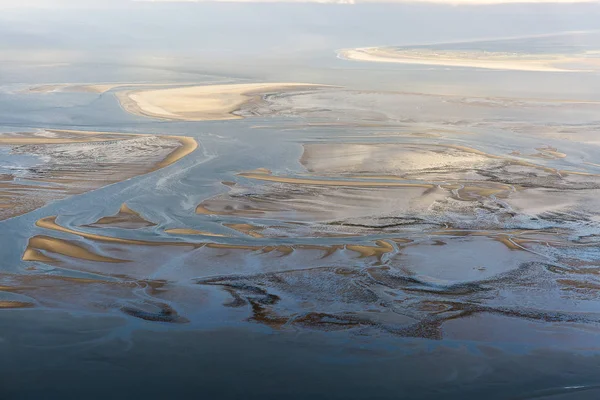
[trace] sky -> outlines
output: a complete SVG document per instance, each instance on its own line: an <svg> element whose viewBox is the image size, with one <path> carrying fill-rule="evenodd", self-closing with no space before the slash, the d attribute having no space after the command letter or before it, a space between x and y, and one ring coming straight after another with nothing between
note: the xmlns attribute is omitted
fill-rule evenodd
<svg viewBox="0 0 600 400"><path fill-rule="evenodd" d="M163 3L167 2L172 3L187 3L213 1L216 2L273 3L277 2L288 3L308 2L319 3L338 3L342 4L377 3L414 3L418 2L429 3L436 3L454 5L478 5L493 4L516 3L593 3L600 4L600 0L0 0L0 8L25 8L29 7L44 8L52 8L52 9L64 7L69 8L98 8L127 7L132 2Z"/></svg>

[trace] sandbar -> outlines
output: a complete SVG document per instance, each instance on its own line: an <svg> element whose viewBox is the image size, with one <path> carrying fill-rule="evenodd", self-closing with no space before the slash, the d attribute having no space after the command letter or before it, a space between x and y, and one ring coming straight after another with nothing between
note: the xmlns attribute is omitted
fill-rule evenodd
<svg viewBox="0 0 600 400"><path fill-rule="evenodd" d="M219 234L213 233L207 231L203 231L187 228L173 228L169 229L166 229L165 232L169 234L180 235L199 235L217 237L226 237L226 235Z"/></svg>
<svg viewBox="0 0 600 400"><path fill-rule="evenodd" d="M233 114L245 104L258 100L266 94L311 89L322 86L313 84L299 83L253 83L246 84L211 85L149 90L142 90L118 92L117 96L123 109L135 115L168 120L198 121L209 120L224 120L239 119L243 117Z"/></svg>
<svg viewBox="0 0 600 400"><path fill-rule="evenodd" d="M60 83L58 84L46 84L34 86L27 89L27 92L34 93L74 92L79 93L94 93L101 94L117 88L136 87L160 87L181 85L181 83L100 83L90 84Z"/></svg>
<svg viewBox="0 0 600 400"><path fill-rule="evenodd" d="M40 207L53 200L61 199L70 195L79 194L154 171L169 166L194 151L197 147L196 141L190 137L65 130L40 130L36 132L13 132L0 135L0 146L9 147L8 159L14 158L17 165L16 172L10 172L0 175L0 220L20 215ZM30 160L25 163L21 161L24 157Z"/></svg>
<svg viewBox="0 0 600 400"><path fill-rule="evenodd" d="M392 47L365 47L367 48L343 49L338 51L338 57L342 59L358 61L389 63L413 64L475 68L545 72L571 72L576 70L557 67L558 64L575 63L583 61L576 57L568 57L560 55L531 56L526 54L521 55L487 52L477 52L473 51L467 52L435 50L427 49L399 49Z"/></svg>

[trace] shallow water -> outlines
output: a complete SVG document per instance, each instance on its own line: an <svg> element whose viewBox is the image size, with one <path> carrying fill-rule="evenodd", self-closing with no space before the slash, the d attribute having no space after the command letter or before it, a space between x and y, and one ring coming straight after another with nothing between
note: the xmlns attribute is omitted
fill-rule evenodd
<svg viewBox="0 0 600 400"><path fill-rule="evenodd" d="M83 143L54 149L3 144L0 148L2 196L13 197L17 165L29 183L48 177L38 173L46 165L54 175L77 173L65 195L47 197L29 212L0 221L0 342L1 398L130 398L133 394L156 398L175 393L213 398L499 398L596 398L598 394L598 263L600 152L598 145L600 76L596 73L543 73L361 63L335 59L336 48L441 41L442 34L399 41L393 28L379 29L371 22L372 35L350 33L339 20L323 31L314 31L314 8L306 5L293 26L273 25L282 43L258 30L250 34L258 46L244 51L224 33L220 40L229 51L219 55L216 44L204 44L211 60L180 43L178 51L191 54L181 61L161 48L147 49L139 60L117 59L104 46L112 40L96 38L97 58L111 61L112 69L73 57L61 65L54 55L33 61L7 57L0 66L0 131L33 133L60 129L158 135L171 145L168 136L193 137L199 148L173 164L146 174L166 152L161 141L126 147L130 159L147 169L130 169L119 151ZM38 83L192 83L293 81L336 85L292 93L272 93L236 112L245 119L227 121L171 122L130 115L120 108L114 89L105 93L29 92ZM564 52L573 34L529 38L538 32L522 27L507 33L490 27L484 36L524 36L492 43L504 52L548 48ZM98 183L89 165L131 173ZM215 6L213 12L228 22L242 16L224 6ZM584 34L586 49L600 49L596 33ZM65 168L59 161L73 153L82 161ZM562 30L590 29L584 18ZM82 54L81 44L66 41L74 54ZM467 40L468 35L461 31L445 41ZM210 24L193 32L224 29ZM361 10L343 11L358 20ZM257 50L268 47L272 59ZM171 59L154 61L153 53ZM118 140L101 146L121 146Z"/></svg>

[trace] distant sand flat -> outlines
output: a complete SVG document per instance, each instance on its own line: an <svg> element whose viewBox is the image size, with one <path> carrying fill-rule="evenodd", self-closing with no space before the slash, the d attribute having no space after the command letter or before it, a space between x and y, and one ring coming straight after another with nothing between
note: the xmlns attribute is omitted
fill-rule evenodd
<svg viewBox="0 0 600 400"><path fill-rule="evenodd" d="M318 87L323 85L299 83L254 83L252 84L237 84L196 86L166 89L129 91L116 93L121 105L127 111L136 115L171 120L197 121L208 120L224 120L239 119L243 117L232 114L245 104L258 99L262 96L269 93L299 90Z"/></svg>
<svg viewBox="0 0 600 400"><path fill-rule="evenodd" d="M58 200L71 195L82 193L166 167L194 151L197 147L196 140L187 137L62 130L41 130L33 133L8 133L0 135L0 146L9 148L7 159L9 163L14 159L14 167L0 174L0 220L16 216L43 206L53 200Z"/></svg>
<svg viewBox="0 0 600 400"><path fill-rule="evenodd" d="M164 87L181 85L181 83L108 83L86 84L60 83L62 84L48 84L33 86L26 91L34 93L70 92L93 93L101 94L117 88L136 87Z"/></svg>
<svg viewBox="0 0 600 400"><path fill-rule="evenodd" d="M581 63L586 60L575 56L571 57L560 55L540 55L516 54L469 51L449 51L425 49L399 49L391 47L371 47L367 48L346 49L338 51L338 56L343 59L359 61L430 65L508 70L549 72L572 72L577 70L561 68L558 65L570 63Z"/></svg>
<svg viewBox="0 0 600 400"><path fill-rule="evenodd" d="M126 85L124 84L48 84L44 85L34 86L28 89L29 92L40 93L65 92L78 92L99 93L103 93L118 87Z"/></svg>

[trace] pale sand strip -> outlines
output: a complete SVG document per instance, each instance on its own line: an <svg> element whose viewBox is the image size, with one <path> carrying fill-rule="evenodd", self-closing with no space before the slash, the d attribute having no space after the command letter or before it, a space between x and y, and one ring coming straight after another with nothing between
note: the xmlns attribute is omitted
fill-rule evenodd
<svg viewBox="0 0 600 400"><path fill-rule="evenodd" d="M232 114L245 104L258 99L265 94L315 88L323 85L296 83L255 83L251 84L237 84L198 86L164 89L117 92L117 96L124 110L136 115L169 120L199 121L206 120L222 120L239 119L243 117Z"/></svg>
<svg viewBox="0 0 600 400"><path fill-rule="evenodd" d="M27 89L25 92L36 93L70 92L87 93L94 93L101 94L117 88L134 87L165 87L185 85L191 84L193 83L110 83L88 84L59 83L61 84L48 84L33 86Z"/></svg>
<svg viewBox="0 0 600 400"><path fill-rule="evenodd" d="M121 238L97 234L76 230L59 225L56 221L57 216L49 216L41 219L36 222L36 226L42 228L78 236L90 240L102 242L132 245L157 246L200 246L204 245L203 243L195 244L196 243L178 242L171 242L153 241Z"/></svg>
<svg viewBox="0 0 600 400"><path fill-rule="evenodd" d="M172 152L167 157L157 164L155 166L153 170L157 170L165 167L170 165L183 158L197 149L198 145L195 139L190 137L180 136L163 136L166 137L173 138L179 141L182 145Z"/></svg>
<svg viewBox="0 0 600 400"><path fill-rule="evenodd" d="M59 254L78 259L90 261L114 263L122 263L128 261L100 255L70 241L53 237L38 235L29 239L28 246L22 258L25 261L32 261L49 262L52 258L40 253L40 250L47 252Z"/></svg>
<svg viewBox="0 0 600 400"><path fill-rule="evenodd" d="M169 234L180 235L199 235L215 237L227 237L226 235L218 234L209 232L186 228L174 228L170 229L166 229L165 232Z"/></svg>
<svg viewBox="0 0 600 400"><path fill-rule="evenodd" d="M578 70L558 68L553 64L564 63L573 63L583 61L579 58L569 58L561 56L559 58L537 59L528 59L526 56L521 59L513 57L490 56L486 57L472 58L456 56L450 56L448 51L446 55L438 55L434 53L429 54L425 52L422 55L415 52L405 52L387 48L370 47L372 48L343 49L338 51L338 58L359 61L391 63L412 64L461 67L507 70L532 71L543 72L574 72Z"/></svg>
<svg viewBox="0 0 600 400"><path fill-rule="evenodd" d="M400 178L395 182L390 180L397 179L397 177L389 176L360 177L364 180L357 181L343 180L333 180L306 178L285 177L256 173L240 173L238 175L248 179L271 182L302 185L341 187L383 188L418 188L431 189L439 187L445 190L457 190L463 199L472 199L472 194L488 197L493 195L500 196L507 192L512 191L512 186L495 183L489 183L490 187L486 186L480 187L475 185L455 184L442 184L422 183L402 182ZM218 213L203 209L200 204L195 212L202 214L206 213L218 215ZM384 182L368 181L368 179L373 179L388 180Z"/></svg>

